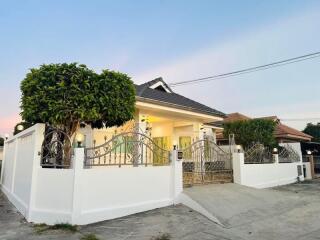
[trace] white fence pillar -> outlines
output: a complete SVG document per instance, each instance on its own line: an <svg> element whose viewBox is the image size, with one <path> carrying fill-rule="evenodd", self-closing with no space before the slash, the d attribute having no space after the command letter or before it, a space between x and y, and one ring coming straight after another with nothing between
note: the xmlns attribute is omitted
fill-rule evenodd
<svg viewBox="0 0 320 240"><path fill-rule="evenodd" d="M243 180L243 174L242 170L244 166L244 153L233 153L232 156L232 161L233 173L234 183L241 184L242 184Z"/></svg>
<svg viewBox="0 0 320 240"><path fill-rule="evenodd" d="M80 220L81 213L82 209L82 176L84 165L84 148L75 148L74 151L73 161L74 179L73 199L72 210L72 224L77 224Z"/></svg>
<svg viewBox="0 0 320 240"><path fill-rule="evenodd" d="M36 191L37 191L36 187L38 179L38 172L41 167L41 158L42 144L44 140L45 126L44 124L37 124L35 130L34 154L33 159L33 163L32 170L30 194L29 203L29 208L26 217L28 221L31 221L32 217L32 213L33 211L36 207Z"/></svg>
<svg viewBox="0 0 320 240"><path fill-rule="evenodd" d="M311 166L310 162L304 162L303 165L304 170L306 175L305 174L305 179L310 180L312 179L312 173Z"/></svg>
<svg viewBox="0 0 320 240"><path fill-rule="evenodd" d="M183 181L182 164L182 160L179 160L177 156L177 150L173 150L172 153L172 159L173 177L172 181L173 191L173 199L174 203L178 203L178 199L183 190Z"/></svg>
<svg viewBox="0 0 320 240"><path fill-rule="evenodd" d="M279 164L279 155L277 154L273 154L274 162L275 164Z"/></svg>

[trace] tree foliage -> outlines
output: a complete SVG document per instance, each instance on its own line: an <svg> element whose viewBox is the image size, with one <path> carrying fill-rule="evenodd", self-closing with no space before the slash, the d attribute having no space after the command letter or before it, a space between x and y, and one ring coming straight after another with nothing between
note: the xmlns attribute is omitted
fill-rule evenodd
<svg viewBox="0 0 320 240"><path fill-rule="evenodd" d="M119 126L133 118L134 113L135 95L135 89L132 81L127 75L117 72L105 70L99 75L85 66L74 63L69 64L64 63L62 64L55 64L43 65L38 68L31 69L21 84L22 97L21 100L21 115L24 121L34 124L37 123L47 123L63 130L71 137L83 122L99 128L104 127Z"/></svg>
<svg viewBox="0 0 320 240"><path fill-rule="evenodd" d="M274 132L276 125L274 121L266 119L253 119L251 120L244 120L224 123L224 137L228 137L230 134L234 134L236 143L241 145L245 148L249 146L253 143L260 143L266 146L272 146L276 144L274 136Z"/></svg>
<svg viewBox="0 0 320 240"><path fill-rule="evenodd" d="M4 138L0 137L0 146L4 146Z"/></svg>
<svg viewBox="0 0 320 240"><path fill-rule="evenodd" d="M13 135L15 135L24 130L34 125L34 124L27 122L20 122L16 124L14 128L14 132ZM23 126L23 130L18 130L18 126L21 125Z"/></svg>
<svg viewBox="0 0 320 240"><path fill-rule="evenodd" d="M320 142L320 123L314 124L310 123L309 122L303 131L305 133L312 136L313 137L313 141L316 142Z"/></svg>

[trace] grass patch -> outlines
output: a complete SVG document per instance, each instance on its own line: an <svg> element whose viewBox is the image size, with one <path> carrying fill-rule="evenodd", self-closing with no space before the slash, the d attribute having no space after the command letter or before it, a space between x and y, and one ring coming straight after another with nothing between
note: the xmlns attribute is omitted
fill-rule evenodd
<svg viewBox="0 0 320 240"><path fill-rule="evenodd" d="M97 238L95 234L87 234L85 235L80 239L83 240L99 240L98 236Z"/></svg>
<svg viewBox="0 0 320 240"><path fill-rule="evenodd" d="M160 236L152 237L151 240L170 240L171 238L170 234L165 233L163 234L158 235Z"/></svg>
<svg viewBox="0 0 320 240"><path fill-rule="evenodd" d="M60 230L74 233L78 231L78 227L76 225L72 225L67 223L61 223L53 225L52 226L44 224L36 224L33 226L35 230L36 233L40 234L47 231L54 230Z"/></svg>

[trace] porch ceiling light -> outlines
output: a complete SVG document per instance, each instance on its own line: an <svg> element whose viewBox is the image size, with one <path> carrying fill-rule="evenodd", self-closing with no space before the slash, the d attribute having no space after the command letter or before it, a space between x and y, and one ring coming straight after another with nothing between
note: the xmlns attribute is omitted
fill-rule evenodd
<svg viewBox="0 0 320 240"><path fill-rule="evenodd" d="M81 147L82 143L84 140L84 135L81 133L77 133L76 138L77 144L78 142L78 147Z"/></svg>
<svg viewBox="0 0 320 240"><path fill-rule="evenodd" d="M24 130L24 126L20 124L20 125L17 126L17 130L19 131L23 131Z"/></svg>

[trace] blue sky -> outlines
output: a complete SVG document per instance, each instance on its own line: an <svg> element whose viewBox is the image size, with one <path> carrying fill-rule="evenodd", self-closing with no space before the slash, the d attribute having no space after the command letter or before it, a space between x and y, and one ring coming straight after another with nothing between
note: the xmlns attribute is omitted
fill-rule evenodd
<svg viewBox="0 0 320 240"><path fill-rule="evenodd" d="M98 71L104 68L114 69L129 74L137 84L161 76L168 82L180 81L217 74L319 51L320 34L319 30L320 14L320 1L285 0L269 1L204 1L100 1L96 0L88 1L83 0L71 1L27 1L1 1L0 16L1 35L0 40L0 80L1 84L0 93L2 97L0 108L0 133L9 132L18 119L20 94L19 85L29 68L36 67L44 63L71 62L80 62ZM320 58L275 69L196 85L176 87L175 91L225 112L237 111L253 116L277 115L282 118L320 117L320 100L319 96L320 84ZM285 123L301 129L307 123L290 121Z"/></svg>

